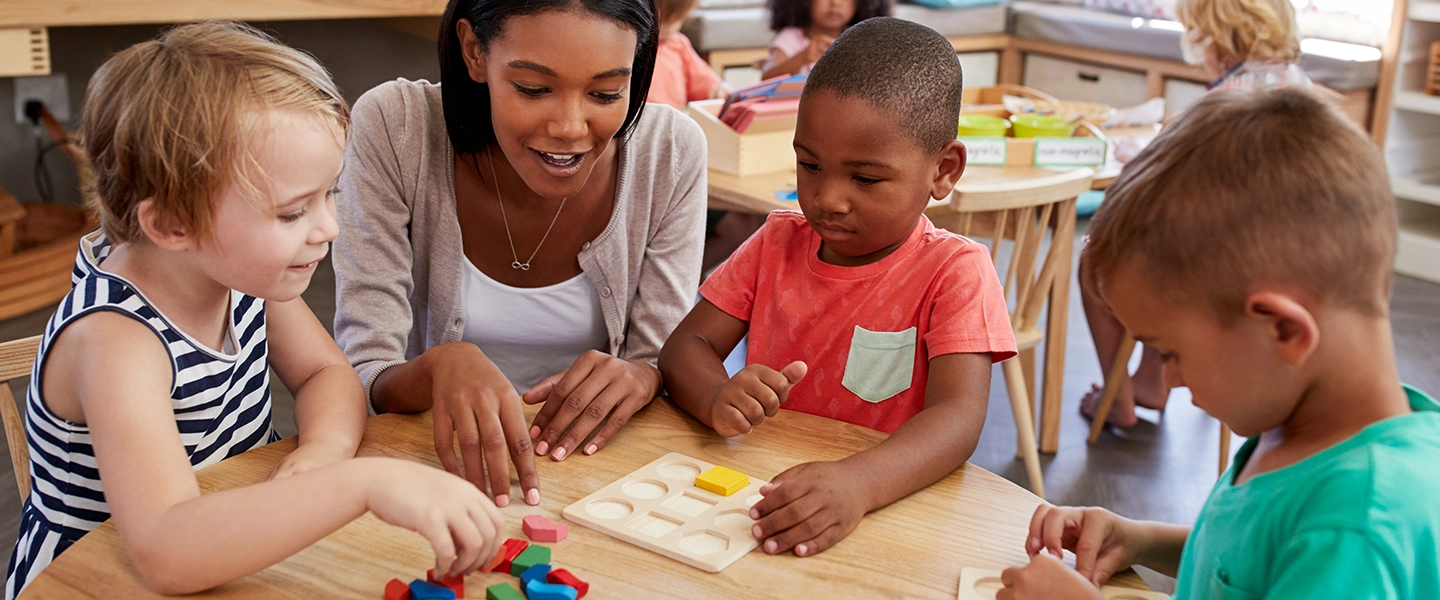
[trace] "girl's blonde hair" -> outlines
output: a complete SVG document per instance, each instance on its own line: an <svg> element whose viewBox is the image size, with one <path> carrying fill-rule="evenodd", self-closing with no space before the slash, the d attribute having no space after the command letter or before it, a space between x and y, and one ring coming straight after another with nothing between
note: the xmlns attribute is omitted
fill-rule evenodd
<svg viewBox="0 0 1440 600"><path fill-rule="evenodd" d="M1227 68L1249 60L1294 62L1298 60L1300 52L1294 9L1289 0L1180 0L1176 7L1178 21L1193 35L1209 39L1219 64Z"/></svg>
<svg viewBox="0 0 1440 600"><path fill-rule="evenodd" d="M98 212L105 235L116 243L144 239L137 215L139 203L150 198L163 227L180 226L201 239L210 236L214 201L228 184L241 185L248 198L257 199L255 180L264 175L250 150L252 138L267 132L249 121L255 111L290 109L311 113L334 123L340 132L348 130L349 110L326 70L312 57L246 25L228 22L203 22L171 28L153 40L137 44L111 57L94 75L87 88L81 126L87 156L95 172L95 182L85 191L89 204Z"/></svg>

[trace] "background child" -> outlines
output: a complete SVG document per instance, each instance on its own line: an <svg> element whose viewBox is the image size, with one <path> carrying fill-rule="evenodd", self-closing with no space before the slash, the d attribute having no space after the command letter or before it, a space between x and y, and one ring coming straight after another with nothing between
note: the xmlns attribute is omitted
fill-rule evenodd
<svg viewBox="0 0 1440 600"><path fill-rule="evenodd" d="M647 102L667 104L683 110L690 101L722 97L728 92L720 77L697 53L688 38L679 31L686 19L698 4L699 0L656 0L657 15L660 23L659 40L650 89L646 98Z"/></svg>
<svg viewBox="0 0 1440 600"><path fill-rule="evenodd" d="M763 79L809 72L820 57L846 28L873 17L891 15L890 0L768 0L767 6L771 12L771 29L777 33L770 46L769 56L761 68Z"/></svg>
<svg viewBox="0 0 1440 600"><path fill-rule="evenodd" d="M1178 119L1121 175L1091 226L1087 255L1095 282L1122 322L1164 357L1167 383L1189 387L1196 404L1243 435L1251 436L1214 489L1193 528L1123 519L1102 509L1040 507L1034 516L1025 548L1034 558L1028 567L1006 570L1001 598L1101 598L1095 585L1134 563L1179 576L1176 598L1440 598L1440 470L1440 404L1397 380L1388 304L1397 233L1395 210L1381 155L1366 135L1326 102L1301 88L1210 94ZM1077 552L1075 571L1058 561L1062 548Z"/></svg>
<svg viewBox="0 0 1440 600"><path fill-rule="evenodd" d="M770 554L791 550L803 557L822 551L852 532L863 516L937 480L963 464L976 447L987 406L991 363L1015 355L1015 344L999 282L984 246L935 228L922 214L930 198L946 198L965 169L965 152L953 135L960 108L961 68L948 41L933 30L908 21L881 17L858 24L839 38L810 75L801 100L795 139L798 193L802 213L779 211L701 286L702 300L671 335L659 358L669 393L677 404L724 436L744 434L784 407L894 433L878 446L837 462L801 464L778 475L760 491L766 497L753 507L754 533ZM721 362L748 331L747 364L731 379Z"/></svg>
<svg viewBox="0 0 1440 600"><path fill-rule="evenodd" d="M367 512L428 537L437 554L437 573L469 572L494 554L503 520L476 486L442 471L395 459L352 458L364 433L365 411L361 382L300 296L336 234L334 199L349 113L335 86L315 60L239 24L204 23L175 28L115 55L96 72L87 92L81 127L98 180L90 194L103 228L81 240L73 288L47 326L27 395L27 430L33 480L8 573L6 597L13 597L75 540L112 517L145 585L162 594L192 593L258 571L296 552ZM295 393L299 444L265 483L201 496L193 471L274 440L267 366Z"/></svg>
<svg viewBox="0 0 1440 600"><path fill-rule="evenodd" d="M1177 6L1177 17L1186 29L1182 45L1187 62L1201 66L1213 80L1209 86L1210 90L1257 89L1282 85L1310 86L1310 81L1298 64L1300 49L1296 33L1294 9L1289 0L1182 0ZM1107 420L1113 425L1128 427L1136 423L1135 405L1163 411L1170 389L1164 384L1160 356L1147 344L1142 351L1142 360L1134 375L1121 380ZM1125 330L1081 276L1082 300L1103 373L1108 373ZM1095 384L1082 400L1081 409L1086 416L1092 415L1104 388ZM1115 150L1122 160L1129 160L1144 144L1122 142ZM1082 261L1081 272L1088 266Z"/></svg>

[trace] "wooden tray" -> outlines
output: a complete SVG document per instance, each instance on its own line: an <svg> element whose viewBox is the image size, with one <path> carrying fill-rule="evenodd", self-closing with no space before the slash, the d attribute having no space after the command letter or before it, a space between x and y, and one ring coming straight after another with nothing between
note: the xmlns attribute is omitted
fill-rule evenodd
<svg viewBox="0 0 1440 600"><path fill-rule="evenodd" d="M768 482L751 478L749 485L729 497L721 496L694 486L694 477L716 465L678 453L670 453L568 506L562 513L569 520L707 572L719 572L759 545L751 531L754 522L749 516L749 508L761 499L757 490Z"/></svg>
<svg viewBox="0 0 1440 600"><path fill-rule="evenodd" d="M975 568L963 568L958 589L958 600L994 600L996 594L1002 587L999 571ZM1099 589L1106 600L1169 600L1169 595L1158 592L1137 590L1112 586L1103 586Z"/></svg>

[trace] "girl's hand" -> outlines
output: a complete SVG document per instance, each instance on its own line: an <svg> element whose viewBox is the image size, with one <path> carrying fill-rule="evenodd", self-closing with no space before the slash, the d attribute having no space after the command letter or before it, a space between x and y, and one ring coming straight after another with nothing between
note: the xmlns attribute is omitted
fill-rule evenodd
<svg viewBox="0 0 1440 600"><path fill-rule="evenodd" d="M746 365L716 391L710 407L710 424L721 436L732 437L748 433L766 418L775 416L791 388L803 378L807 370L806 362L794 361L779 371L760 364Z"/></svg>
<svg viewBox="0 0 1440 600"><path fill-rule="evenodd" d="M421 465L397 459L377 459L374 467L366 470L374 473L367 487L367 508L383 521L419 533L429 541L436 554L435 572L447 577L466 574L486 565L496 554L503 536L504 520L497 508L477 487L454 475Z"/></svg>
<svg viewBox="0 0 1440 600"><path fill-rule="evenodd" d="M834 42L835 38L830 36L820 35L811 39L809 44L805 50L806 64L812 64L818 61L823 54L830 46Z"/></svg>
<svg viewBox="0 0 1440 600"><path fill-rule="evenodd" d="M570 368L546 379L524 393L523 399L526 404L546 403L534 418L528 439L535 439L535 454L541 455L549 454L556 461L566 459L587 437L592 439L584 448L585 455L594 454L626 424L631 416L649 403L661 390L661 376L659 370L645 363L620 359L595 350L590 350L580 356Z"/></svg>
<svg viewBox="0 0 1440 600"><path fill-rule="evenodd" d="M777 554L793 549L797 556L809 556L826 550L847 536L856 528L868 509L864 499L854 491L854 475L837 462L804 463L783 472L758 491L765 497L751 508L750 517L757 520L751 532L768 554Z"/></svg>
<svg viewBox="0 0 1440 600"><path fill-rule="evenodd" d="M446 471L462 476L480 490L486 489L487 471L490 493L501 507L509 505L510 476L509 465L513 458L526 504L539 505L538 477L531 452L531 440L526 434L523 410L514 388L494 364L473 344L456 342L433 347L425 353L429 361L433 410L435 447L438 457ZM457 461L454 448L458 439L462 461Z"/></svg>
<svg viewBox="0 0 1440 600"><path fill-rule="evenodd" d="M1145 542L1143 534L1130 521L1101 508L1084 508L1058 507L1044 503L1033 514L1026 543L1026 551L1033 559L1046 550L1057 560L1063 558L1063 550L1072 550L1076 555L1076 573L1095 586L1102 585L1116 572L1130 567L1144 550Z"/></svg>
<svg viewBox="0 0 1440 600"><path fill-rule="evenodd" d="M1037 554L1032 557L1032 561L1027 567L1007 569L1002 572L1001 581L1006 587L996 594L996 600L1099 600L1103 597L1098 588L1078 573L1058 559L1045 554Z"/></svg>
<svg viewBox="0 0 1440 600"><path fill-rule="evenodd" d="M300 445L277 464L266 480L280 479L340 462L354 457L354 449L345 444L323 441L316 441Z"/></svg>

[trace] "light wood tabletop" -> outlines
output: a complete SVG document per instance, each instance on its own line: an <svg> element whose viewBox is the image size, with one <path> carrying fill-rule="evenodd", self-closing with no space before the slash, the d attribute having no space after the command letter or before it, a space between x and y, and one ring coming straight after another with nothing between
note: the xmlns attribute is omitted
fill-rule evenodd
<svg viewBox="0 0 1440 600"><path fill-rule="evenodd" d="M965 566L999 569L1028 562L1022 545L1030 517L1040 500L1020 487L968 463L935 484L866 517L853 534L828 551L809 558L752 552L720 573L709 574L572 523L568 539L552 546L552 565L568 569L591 584L589 598L832 598L956 598L960 572ZM839 459L882 441L883 433L832 420L786 410L747 436L726 440L662 399L654 401L596 456L576 456L560 463L537 459L542 482L542 506L531 507L518 503L504 509L507 536L522 538L521 517L538 512L560 523L563 508L668 452L679 452L766 479L800 462ZM385 524L368 514L299 553L263 571L196 596L207 598L381 598L387 580L423 577L434 556L420 535ZM27 599L98 597L117 599L159 597L143 587L112 522L107 522L71 547L37 577L21 597ZM370 418L359 455L397 457L437 466L429 413L417 415L386 415ZM211 492L259 482L295 444L293 437L218 463L198 473L202 491ZM509 575L474 573L466 579L466 598L483 598L485 585L518 581ZM1128 571L1115 583L1145 590L1139 577Z"/></svg>

